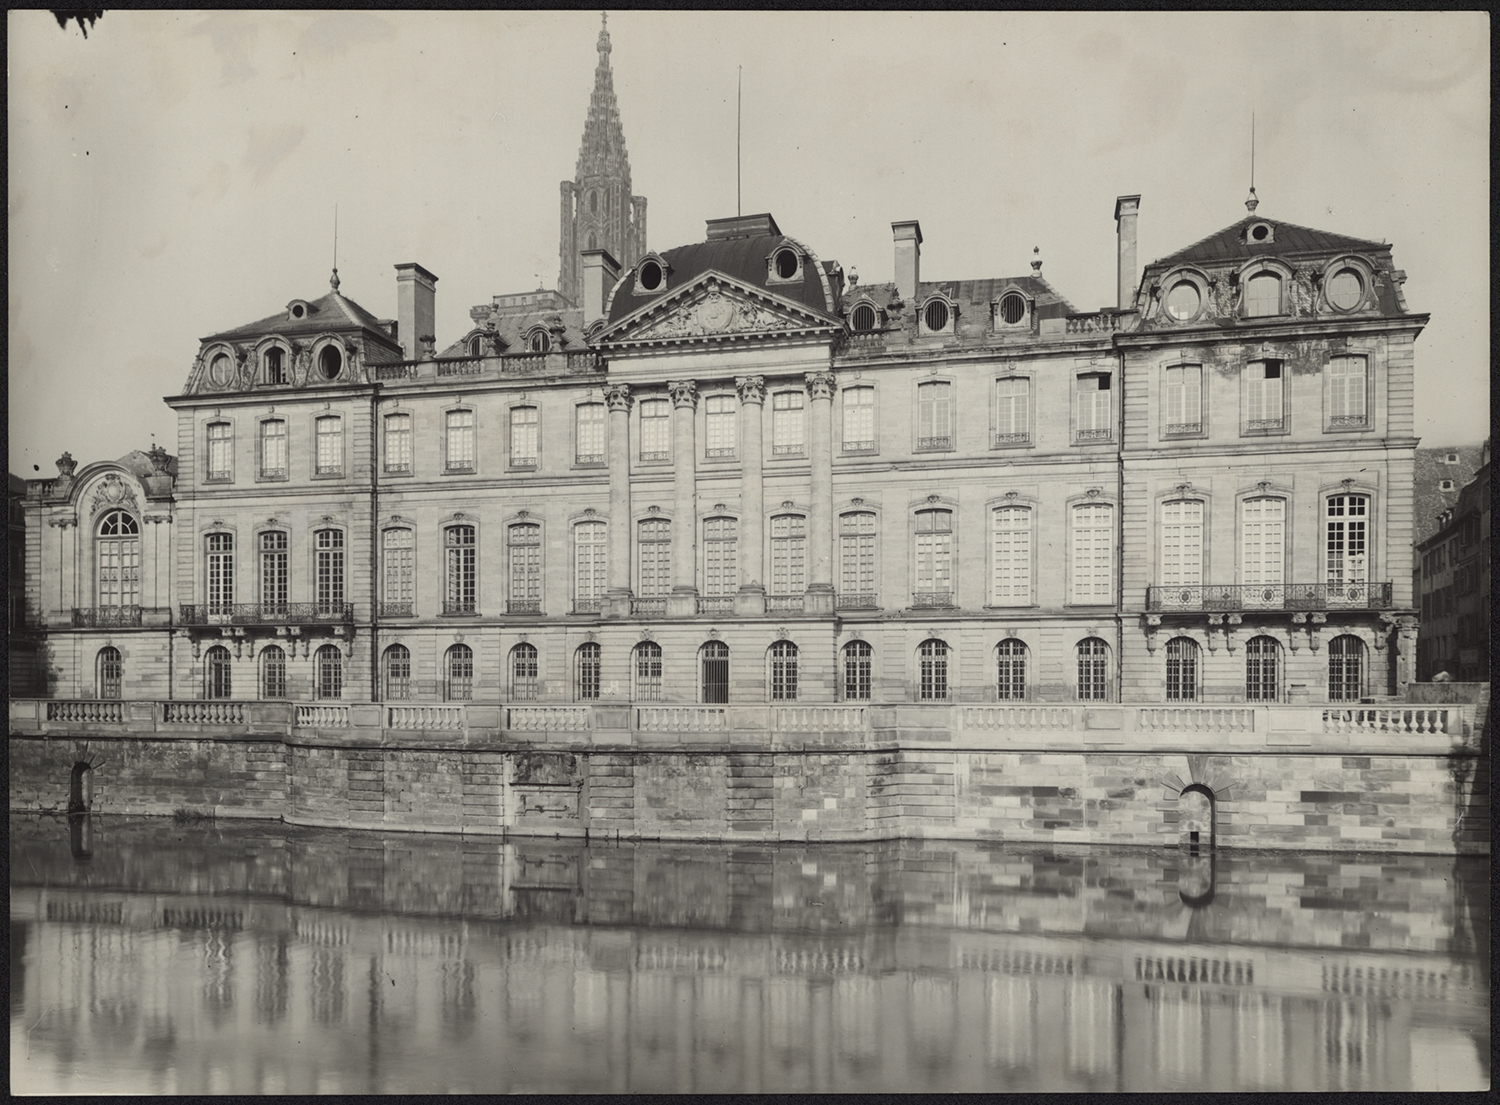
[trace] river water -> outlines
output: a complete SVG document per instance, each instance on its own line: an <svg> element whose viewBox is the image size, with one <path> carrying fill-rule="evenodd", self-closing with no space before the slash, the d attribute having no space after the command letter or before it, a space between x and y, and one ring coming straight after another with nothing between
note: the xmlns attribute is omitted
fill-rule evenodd
<svg viewBox="0 0 1500 1105"><path fill-rule="evenodd" d="M1485 1089L1489 1083L1489 860L1149 850L920 841L832 845L638 844L486 839L305 829L268 822L186 823L144 818L66 818L11 815L11 1083L15 1093L171 1093L1371 1090Z"/></svg>

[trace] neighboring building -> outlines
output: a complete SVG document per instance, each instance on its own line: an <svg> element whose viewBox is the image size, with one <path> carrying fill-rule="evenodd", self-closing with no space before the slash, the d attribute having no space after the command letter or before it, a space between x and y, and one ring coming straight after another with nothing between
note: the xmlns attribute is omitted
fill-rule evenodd
<svg viewBox="0 0 1500 1105"><path fill-rule="evenodd" d="M1419 447L1415 452L1413 542L1419 543L1432 536L1440 526L1440 517L1456 505L1460 489L1473 479L1481 462L1481 445L1464 446Z"/></svg>
<svg viewBox="0 0 1500 1105"><path fill-rule="evenodd" d="M5 651L6 677L5 684L12 696L24 696L45 693L37 663L37 634L27 620L25 590L27 546L25 508L26 482L23 477L7 473L7 550L8 568L7 647Z"/></svg>
<svg viewBox="0 0 1500 1105"><path fill-rule="evenodd" d="M1490 492L1489 441L1480 449L1479 466L1474 478L1459 489L1454 506L1439 515L1439 529L1416 546L1415 574L1421 619L1418 647L1418 679L1429 680L1444 671L1456 681L1481 682L1489 679L1490 610Z"/></svg>

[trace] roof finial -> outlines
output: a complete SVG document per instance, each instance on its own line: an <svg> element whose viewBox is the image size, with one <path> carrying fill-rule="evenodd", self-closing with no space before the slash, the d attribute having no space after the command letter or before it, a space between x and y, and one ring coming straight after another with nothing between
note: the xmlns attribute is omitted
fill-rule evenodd
<svg viewBox="0 0 1500 1105"><path fill-rule="evenodd" d="M1032 270L1035 274L1040 275L1041 268L1043 263L1039 256L1040 251L1039 246L1033 249L1034 259L1030 262Z"/></svg>
<svg viewBox="0 0 1500 1105"><path fill-rule="evenodd" d="M602 22L600 35L597 44L597 48L601 55L601 63L607 63L607 56L611 50L611 45L607 29L607 12L601 12Z"/></svg>
<svg viewBox="0 0 1500 1105"><path fill-rule="evenodd" d="M1253 214L1259 204L1254 185L1254 168L1255 142L1254 138L1255 122L1254 112L1252 112L1252 133L1250 171L1250 182L1249 195L1245 203L1247 210Z"/></svg>
<svg viewBox="0 0 1500 1105"><path fill-rule="evenodd" d="M334 221L333 262L333 267L330 282L331 289L337 293L340 284L337 267L337 204L335 204Z"/></svg>

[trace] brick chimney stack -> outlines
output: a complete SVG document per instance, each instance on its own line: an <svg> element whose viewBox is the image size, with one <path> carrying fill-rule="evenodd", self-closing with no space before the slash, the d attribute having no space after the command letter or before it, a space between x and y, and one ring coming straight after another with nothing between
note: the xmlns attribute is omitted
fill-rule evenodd
<svg viewBox="0 0 1500 1105"><path fill-rule="evenodd" d="M915 299L920 279L920 250L922 236L919 224L916 220L892 222L895 250L895 283L902 299L909 302Z"/></svg>
<svg viewBox="0 0 1500 1105"><path fill-rule="evenodd" d="M407 360L419 360L423 355L423 339L435 339L435 285L438 278L416 263L402 263L394 266L397 272L397 337Z"/></svg>
<svg viewBox="0 0 1500 1105"><path fill-rule="evenodd" d="M1118 196L1115 211L1117 226L1118 279L1118 307L1122 310L1132 309L1134 303L1134 295L1137 284L1137 219L1141 195Z"/></svg>
<svg viewBox="0 0 1500 1105"><path fill-rule="evenodd" d="M595 249L582 251L582 265L583 269L582 294L583 326L587 327L596 320L604 317L606 301L610 292L620 275L621 265L606 249Z"/></svg>

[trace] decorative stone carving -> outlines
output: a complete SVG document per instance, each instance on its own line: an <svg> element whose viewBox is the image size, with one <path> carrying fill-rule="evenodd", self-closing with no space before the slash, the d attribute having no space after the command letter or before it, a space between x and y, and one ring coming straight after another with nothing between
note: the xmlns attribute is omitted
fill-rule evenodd
<svg viewBox="0 0 1500 1105"><path fill-rule="evenodd" d="M716 640L720 639L720 631L716 628L709 628L707 635L709 639Z"/></svg>
<svg viewBox="0 0 1500 1105"><path fill-rule="evenodd" d="M835 378L833 373L829 371L814 371L806 374L805 379L808 392L813 401L823 399L832 400L835 387Z"/></svg>
<svg viewBox="0 0 1500 1105"><path fill-rule="evenodd" d="M668 383L668 391L675 408L695 408L697 401L696 383L692 381L678 381Z"/></svg>
<svg viewBox="0 0 1500 1105"><path fill-rule="evenodd" d="M783 641L789 639L789 634L786 628L783 626L777 628L775 640Z"/></svg>
<svg viewBox="0 0 1500 1105"><path fill-rule="evenodd" d="M154 474L161 475L167 474L170 465L171 457L160 444L155 444L147 453L152 465Z"/></svg>
<svg viewBox="0 0 1500 1105"><path fill-rule="evenodd" d="M705 332L716 333L728 330L737 319L737 308L735 303L723 295L715 282L709 284L707 296L698 305L696 312L696 320L700 328Z"/></svg>
<svg viewBox="0 0 1500 1105"><path fill-rule="evenodd" d="M90 507L90 513L96 513L107 508L126 507L135 512L139 511L138 502L132 490L117 473L109 473L97 486Z"/></svg>
<svg viewBox="0 0 1500 1105"><path fill-rule="evenodd" d="M1085 493L1088 498L1092 500L1098 498L1102 492L1102 488L1097 486L1088 488Z"/></svg>
<svg viewBox="0 0 1500 1105"><path fill-rule="evenodd" d="M614 384L605 388L603 393L607 408L611 411L623 411L628 412L633 402L628 384Z"/></svg>
<svg viewBox="0 0 1500 1105"><path fill-rule="evenodd" d="M60 478L65 479L70 479L73 477L77 464L70 452L65 451L56 462Z"/></svg>
<svg viewBox="0 0 1500 1105"><path fill-rule="evenodd" d="M654 634L652 630L648 628L642 628L639 633L638 640L641 642L654 642Z"/></svg>
<svg viewBox="0 0 1500 1105"><path fill-rule="evenodd" d="M585 643L597 643L597 633L590 631L585 633L584 638Z"/></svg>
<svg viewBox="0 0 1500 1105"><path fill-rule="evenodd" d="M736 390L741 403L764 403L767 392L764 376L748 376L735 378Z"/></svg>

